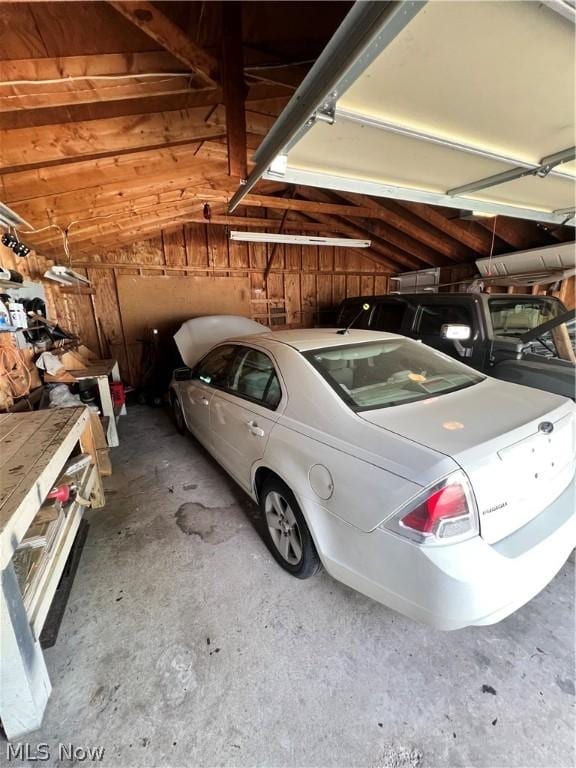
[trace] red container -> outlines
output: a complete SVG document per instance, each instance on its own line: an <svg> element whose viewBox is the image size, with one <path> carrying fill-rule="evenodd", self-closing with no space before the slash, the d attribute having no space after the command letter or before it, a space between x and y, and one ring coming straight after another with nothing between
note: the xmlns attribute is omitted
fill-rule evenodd
<svg viewBox="0 0 576 768"><path fill-rule="evenodd" d="M110 387L113 404L114 408L123 406L125 402L125 393L124 386L122 382L111 382Z"/></svg>

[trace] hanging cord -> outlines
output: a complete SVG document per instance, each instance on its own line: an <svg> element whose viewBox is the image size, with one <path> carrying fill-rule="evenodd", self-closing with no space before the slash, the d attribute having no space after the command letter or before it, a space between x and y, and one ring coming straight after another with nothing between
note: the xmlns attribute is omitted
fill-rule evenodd
<svg viewBox="0 0 576 768"><path fill-rule="evenodd" d="M495 241L495 237L497 220L498 216L495 216L494 219L491 244L489 257L488 272L488 276L491 277L492 275L492 263Z"/></svg>

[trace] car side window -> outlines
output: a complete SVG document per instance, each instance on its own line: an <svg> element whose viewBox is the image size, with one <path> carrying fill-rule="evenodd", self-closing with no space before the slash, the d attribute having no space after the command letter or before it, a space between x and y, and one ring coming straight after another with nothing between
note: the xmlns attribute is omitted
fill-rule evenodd
<svg viewBox="0 0 576 768"><path fill-rule="evenodd" d="M459 324L473 326L472 317L469 307L459 304L435 304L421 305L417 328L415 329L417 333L426 336L441 336L441 327L445 324Z"/></svg>
<svg viewBox="0 0 576 768"><path fill-rule="evenodd" d="M208 353L197 365L194 369L191 377L195 380L199 380L205 384L219 388L225 388L229 380L229 376L230 366L235 354L236 348L232 345L226 345L217 348Z"/></svg>
<svg viewBox="0 0 576 768"><path fill-rule="evenodd" d="M254 349L241 347L238 351L230 376L228 391L240 397L256 402L274 410L278 405L282 395L279 381L271 359L264 353Z"/></svg>

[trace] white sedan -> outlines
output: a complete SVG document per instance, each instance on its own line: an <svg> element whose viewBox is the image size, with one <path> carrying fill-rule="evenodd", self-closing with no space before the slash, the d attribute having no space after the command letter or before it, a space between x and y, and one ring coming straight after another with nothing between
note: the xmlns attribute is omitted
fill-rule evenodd
<svg viewBox="0 0 576 768"><path fill-rule="evenodd" d="M170 392L177 427L190 430L232 477L261 506L270 550L280 565L297 578L308 578L322 566L336 579L403 614L446 630L497 622L526 603L549 583L569 556L576 542L575 491L575 406L570 400L545 392L492 379L421 343L391 334L356 330L316 329L273 332L245 319L222 316L188 321L175 337L187 367L175 371Z"/></svg>

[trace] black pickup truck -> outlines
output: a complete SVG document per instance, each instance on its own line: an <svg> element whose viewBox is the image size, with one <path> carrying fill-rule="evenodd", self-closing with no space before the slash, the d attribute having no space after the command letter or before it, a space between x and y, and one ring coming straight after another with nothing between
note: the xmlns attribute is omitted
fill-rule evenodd
<svg viewBox="0 0 576 768"><path fill-rule="evenodd" d="M576 391L576 369L574 349L575 310L568 311L561 301L554 297L512 294L454 293L415 293L347 298L340 306L337 324L339 328L353 327L401 334L421 341L493 377L559 394L574 399Z"/></svg>

